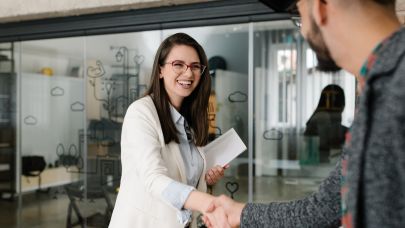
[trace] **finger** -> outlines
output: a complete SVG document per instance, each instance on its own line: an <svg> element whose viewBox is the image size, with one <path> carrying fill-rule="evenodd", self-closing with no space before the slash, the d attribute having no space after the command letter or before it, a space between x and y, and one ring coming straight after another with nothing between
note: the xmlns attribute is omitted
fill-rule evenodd
<svg viewBox="0 0 405 228"><path fill-rule="evenodd" d="M207 213L206 215L208 226L209 227L217 227L217 223L216 219L212 213Z"/></svg>
<svg viewBox="0 0 405 228"><path fill-rule="evenodd" d="M211 175L206 175L206 180L207 184L212 185L214 183L211 177L209 176Z"/></svg>
<svg viewBox="0 0 405 228"><path fill-rule="evenodd" d="M222 167L218 166L217 166L213 169L213 174L214 172L215 176L217 176L221 177L222 176L221 171L222 173Z"/></svg>
<svg viewBox="0 0 405 228"><path fill-rule="evenodd" d="M218 177L221 177L220 171L219 173L217 170L212 170L214 171L210 172L210 177L213 179L218 179Z"/></svg>
<svg viewBox="0 0 405 228"><path fill-rule="evenodd" d="M215 197L213 201L211 202L214 204L215 208L223 206L222 205L222 203L221 198Z"/></svg>
<svg viewBox="0 0 405 228"><path fill-rule="evenodd" d="M223 208L217 208L214 213L213 213L216 220L217 225L219 225L221 227L226 227L228 228L229 226L228 221L228 217L226 215L225 210L224 212Z"/></svg>
<svg viewBox="0 0 405 228"><path fill-rule="evenodd" d="M225 171L225 168L220 166L219 165L219 170L221 174L221 176L223 176Z"/></svg>
<svg viewBox="0 0 405 228"><path fill-rule="evenodd" d="M209 207L207 207L205 212L208 213L209 213L215 210L216 207L214 202L213 201L207 206Z"/></svg>
<svg viewBox="0 0 405 228"><path fill-rule="evenodd" d="M208 227L210 227L210 223L209 220L205 214L203 217L202 215L202 220L204 224Z"/></svg>
<svg viewBox="0 0 405 228"><path fill-rule="evenodd" d="M227 164L222 168L227 169L231 166L228 164Z"/></svg>
<svg viewBox="0 0 405 228"><path fill-rule="evenodd" d="M212 172L214 173L210 174L211 179L216 183L218 180L222 178L222 175L216 172Z"/></svg>
<svg viewBox="0 0 405 228"><path fill-rule="evenodd" d="M219 179L217 175L211 175L213 176L210 175L209 177L212 183L213 184L217 183L220 178Z"/></svg>

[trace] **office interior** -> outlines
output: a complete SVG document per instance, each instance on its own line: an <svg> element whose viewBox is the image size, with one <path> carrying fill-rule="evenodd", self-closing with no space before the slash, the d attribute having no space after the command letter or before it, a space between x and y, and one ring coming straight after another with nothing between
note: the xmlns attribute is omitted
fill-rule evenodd
<svg viewBox="0 0 405 228"><path fill-rule="evenodd" d="M195 38L204 48L208 58L212 84L209 111L211 141L233 128L243 140L248 149L232 161L222 180L211 189L214 195L225 194L239 201L266 202L283 201L301 198L313 193L333 168L341 152L344 132L350 127L354 117L356 84L353 75L343 71L336 73L321 73L316 68L316 57L300 34L293 20L285 19L242 23L233 23L163 29L149 29L141 31L99 34L5 42L0 44L0 193L1 227L73 227L83 220L87 227L106 227L119 187L121 173L120 160L120 136L123 119L128 106L143 95L148 87L154 55L160 43L165 37L178 32L184 32ZM336 99L343 99L345 105L335 105ZM342 88L344 94L337 92L335 87ZM332 84L332 89L324 89Z"/></svg>

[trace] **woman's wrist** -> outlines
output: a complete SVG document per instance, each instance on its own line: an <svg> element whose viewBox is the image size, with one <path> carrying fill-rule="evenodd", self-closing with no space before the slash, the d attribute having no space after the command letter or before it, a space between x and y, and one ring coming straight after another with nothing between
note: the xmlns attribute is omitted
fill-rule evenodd
<svg viewBox="0 0 405 228"><path fill-rule="evenodd" d="M208 208L214 198L213 196L206 193L201 192L194 190L189 195L184 205L184 208L195 211L198 211L202 213L206 213L205 212Z"/></svg>

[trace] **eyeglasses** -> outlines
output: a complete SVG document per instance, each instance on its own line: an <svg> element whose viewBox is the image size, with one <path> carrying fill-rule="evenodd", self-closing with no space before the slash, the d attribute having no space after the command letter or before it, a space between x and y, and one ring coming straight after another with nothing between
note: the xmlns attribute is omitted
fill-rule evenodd
<svg viewBox="0 0 405 228"><path fill-rule="evenodd" d="M188 68L195 74L203 75L201 74L203 74L205 69L206 69L206 66L199 63L193 63L189 65L181 61L177 60L174 60L176 61L164 63L167 64L171 64L172 66L173 71L177 74L181 74L186 72Z"/></svg>
<svg viewBox="0 0 405 228"><path fill-rule="evenodd" d="M299 16L292 16L291 19L294 25L299 29L301 29L302 26L301 19Z"/></svg>

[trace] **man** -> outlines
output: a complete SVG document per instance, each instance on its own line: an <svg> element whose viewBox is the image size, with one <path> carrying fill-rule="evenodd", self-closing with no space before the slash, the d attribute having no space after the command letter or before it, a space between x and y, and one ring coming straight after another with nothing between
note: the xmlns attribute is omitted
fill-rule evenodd
<svg viewBox="0 0 405 228"><path fill-rule="evenodd" d="M405 129L404 125L405 121L405 29L402 29L395 12L395 0L299 0L297 5L302 21L302 34L317 54L320 63L328 70L336 70L334 63L355 75L358 82L359 101L352 128L346 139L342 160L331 174L321 185L318 191L305 199L283 203L257 204L252 203L244 204L236 202L225 196L218 197L212 207L213 213L207 213L205 220L209 227L224 225L247 227L338 227L341 223L345 227L405 227Z"/></svg>

